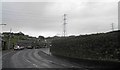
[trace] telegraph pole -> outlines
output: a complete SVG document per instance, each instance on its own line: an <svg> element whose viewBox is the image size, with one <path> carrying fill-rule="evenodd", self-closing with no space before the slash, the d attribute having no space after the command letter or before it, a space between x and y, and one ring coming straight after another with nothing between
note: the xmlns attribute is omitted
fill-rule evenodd
<svg viewBox="0 0 120 70"><path fill-rule="evenodd" d="M113 32L114 30L114 23L111 24L112 30Z"/></svg>
<svg viewBox="0 0 120 70"><path fill-rule="evenodd" d="M65 38L66 34L66 23L67 25L66 20L67 20L66 17L68 15L64 14L64 18L63 21L64 19L63 28L63 35Z"/></svg>
<svg viewBox="0 0 120 70"><path fill-rule="evenodd" d="M3 40L2 37L3 36L2 33L3 33L2 28L4 27L1 28L0 37L0 50L2 50L2 45L1 45ZM0 24L1 26L5 26L7 24L2 24L4 23Z"/></svg>
<svg viewBox="0 0 120 70"><path fill-rule="evenodd" d="M12 27L10 30L9 37L8 48L9 50L11 45L11 43L10 45L11 41L11 35Z"/></svg>

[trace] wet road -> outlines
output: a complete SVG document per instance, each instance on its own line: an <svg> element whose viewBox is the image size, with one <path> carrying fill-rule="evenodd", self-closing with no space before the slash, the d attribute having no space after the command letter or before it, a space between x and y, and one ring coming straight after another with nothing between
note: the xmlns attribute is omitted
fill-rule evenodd
<svg viewBox="0 0 120 70"><path fill-rule="evenodd" d="M16 51L12 50L6 53L3 53L2 62L2 67L5 68L74 68L72 67L78 68L82 68L79 66L75 63L70 62L53 56L52 55L50 56L46 54L41 51L39 50L41 49L23 49L25 50L20 50Z"/></svg>

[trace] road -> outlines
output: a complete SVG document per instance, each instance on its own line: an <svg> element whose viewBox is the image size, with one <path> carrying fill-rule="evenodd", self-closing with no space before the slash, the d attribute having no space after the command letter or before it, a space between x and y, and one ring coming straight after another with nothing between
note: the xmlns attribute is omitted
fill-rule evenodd
<svg viewBox="0 0 120 70"><path fill-rule="evenodd" d="M51 55L48 55L41 51L41 49L25 49L23 50L18 50L16 51L12 50L6 53L3 52L3 54L2 61L3 59L2 66L4 68L74 68L72 67L79 68L83 68L81 67L77 64L72 62L70 62L66 60L59 58L56 57Z"/></svg>

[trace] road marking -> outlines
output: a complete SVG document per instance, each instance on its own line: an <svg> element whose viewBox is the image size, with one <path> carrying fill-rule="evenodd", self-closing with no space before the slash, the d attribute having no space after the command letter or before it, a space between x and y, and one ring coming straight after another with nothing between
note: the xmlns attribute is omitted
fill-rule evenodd
<svg viewBox="0 0 120 70"><path fill-rule="evenodd" d="M32 62L27 59L24 59L31 64L36 67L39 67L37 65L32 63Z"/></svg>
<svg viewBox="0 0 120 70"><path fill-rule="evenodd" d="M3 55L1 56L3 57L15 51L12 51Z"/></svg>
<svg viewBox="0 0 120 70"><path fill-rule="evenodd" d="M35 64L32 64L36 67L39 67Z"/></svg>
<svg viewBox="0 0 120 70"><path fill-rule="evenodd" d="M27 62L31 63L29 60L25 59Z"/></svg>
<svg viewBox="0 0 120 70"><path fill-rule="evenodd" d="M53 63L53 61L47 60L48 62Z"/></svg>
<svg viewBox="0 0 120 70"><path fill-rule="evenodd" d="M46 62L53 64L56 64L61 66L74 68L79 68L79 66L74 66L70 64L71 65L67 65L63 63L63 64L58 63L47 59L43 59L42 56L41 58L39 54L38 56L38 50L35 51L37 52L33 53L35 57L42 59L40 60ZM28 60L28 62L32 63L35 67L39 67L35 64L34 64Z"/></svg>
<svg viewBox="0 0 120 70"><path fill-rule="evenodd" d="M63 66L67 66L65 64L61 64Z"/></svg>
<svg viewBox="0 0 120 70"><path fill-rule="evenodd" d="M37 68L38 68L38 66L30 61L31 60L26 59L23 55L23 59L30 64Z"/></svg>
<svg viewBox="0 0 120 70"><path fill-rule="evenodd" d="M5 54L0 57L1 60L2 58L3 57L15 51L11 51L11 52Z"/></svg>
<svg viewBox="0 0 120 70"><path fill-rule="evenodd" d="M45 61L46 63L46 61L52 64L55 64L60 65L66 67L78 68L82 68L78 66L75 66L63 64L58 63L47 59L43 59L42 61ZM39 56L37 51L34 55L41 58L42 59L40 56L40 54ZM41 50L40 49L40 51L41 51Z"/></svg>

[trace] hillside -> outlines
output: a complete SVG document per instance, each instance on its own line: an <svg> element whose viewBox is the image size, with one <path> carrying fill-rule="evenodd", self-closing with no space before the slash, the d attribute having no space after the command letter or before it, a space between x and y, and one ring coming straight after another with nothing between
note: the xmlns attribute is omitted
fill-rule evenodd
<svg viewBox="0 0 120 70"><path fill-rule="evenodd" d="M80 59L96 60L114 61L120 61L120 56L119 58L120 52L120 47L118 43L119 43L118 38L119 38L118 35L120 33L120 29L119 31L116 31L104 33L100 33L88 35L73 36L62 38L54 39L52 42L52 46L50 48L51 53L54 55L56 55L68 57Z"/></svg>

